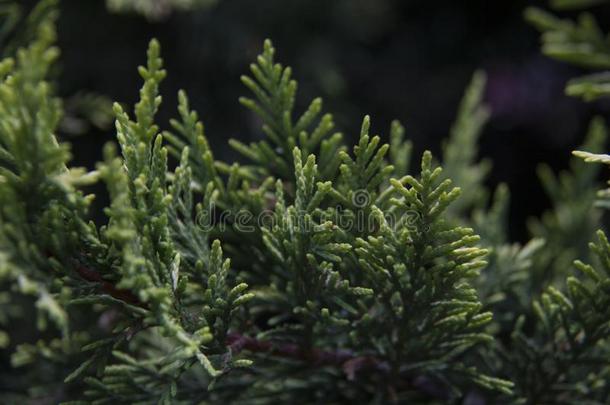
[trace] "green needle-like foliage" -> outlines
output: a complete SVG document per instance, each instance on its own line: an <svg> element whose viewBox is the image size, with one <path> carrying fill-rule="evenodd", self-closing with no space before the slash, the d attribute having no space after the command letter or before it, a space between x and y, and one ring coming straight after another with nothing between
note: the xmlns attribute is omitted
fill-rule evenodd
<svg viewBox="0 0 610 405"><path fill-rule="evenodd" d="M137 404L244 403L477 403L605 403L609 402L610 244L601 229L589 255L584 245L601 225L601 212L595 210L598 168L574 158L569 171L556 176L543 165L539 176L553 204L551 210L530 222L531 240L523 245L509 240L509 189L501 184L492 194L484 186L491 164L479 160L477 144L490 113L483 102L485 75L476 72L465 94L439 163L426 151L416 174L410 171L412 145L399 121L391 122L388 139L372 134L370 117L364 116L357 145L345 145L329 114L322 114L322 101L315 98L301 115L294 113L298 88L290 68L278 64L270 40L242 80L252 96L240 102L262 121L262 138L248 145L232 139L229 143L249 161L243 165L216 160L204 127L183 90L178 95L178 117L164 130L156 122L165 72L157 40L150 41L146 65L138 69L144 83L132 112L118 103L114 105L116 141L104 147L104 160L92 171L70 167L69 145L57 139L63 110L48 76L56 58L53 1L44 1L29 20L31 31L0 64L0 349L12 368L0 371L0 403ZM598 66L604 49L600 42L594 54L573 51L581 43L600 40L589 19L577 26L536 14L565 59ZM579 155L593 161L610 162L602 153L606 137L603 121L595 119ZM91 222L91 199L83 189L97 180L105 184L110 201L98 223ZM1 34L17 29L9 7Z"/></svg>
<svg viewBox="0 0 610 405"><path fill-rule="evenodd" d="M607 97L610 93L610 74L607 70L610 66L610 39L607 33L604 33L592 14L584 12L579 15L577 21L559 18L546 11L532 7L525 10L525 18L537 29L542 33L542 52L549 57L572 64L592 69L603 69L603 71L587 75L570 80L566 87L566 94L573 96L580 97L587 101L595 100L601 97ZM607 0L558 0L551 3L557 9L586 7L604 2Z"/></svg>
<svg viewBox="0 0 610 405"><path fill-rule="evenodd" d="M587 245L593 237L601 219L601 210L595 209L600 167L593 165L588 165L576 157L571 157L570 170L554 175L549 167L545 165L539 166L538 171L539 178L554 208L546 212L539 218L532 218L528 224L533 237L544 239L546 243L545 250L538 255L534 272L531 276L531 284L540 288L563 280L573 261L578 258L585 259L588 255ZM607 139L607 130L602 119L598 117L591 122L585 141L580 148L596 152L602 152Z"/></svg>
<svg viewBox="0 0 610 405"><path fill-rule="evenodd" d="M482 258L488 252L475 246L479 239L469 228L451 227L443 217L444 210L459 197L459 189L450 187L450 181L440 181L441 169L431 167L431 153L425 152L422 162L420 179L406 176L403 181L391 180L395 196L389 201L401 215L399 222L391 226L385 219L381 210L374 208L374 214L379 223L379 232L357 242L357 251L360 263L382 307L364 322L362 330L356 330L358 338L375 346L388 345L389 364L394 371L426 375L444 382L457 377L463 377L490 388L510 391L510 383L482 375L462 363L459 358L475 345L494 339L484 332L484 325L491 320L492 314L483 311L475 289L469 283L486 263Z"/></svg>
<svg viewBox="0 0 610 405"><path fill-rule="evenodd" d="M0 110L5 118L0 128L0 198L2 205L0 211L0 237L3 247L0 257L0 279L4 282L14 282L14 290L37 297L36 307L46 315L38 319L40 326L45 327L47 316L67 336L69 330L67 313L59 301L65 301L69 296L69 289L56 284L56 279L67 276L73 266L67 262L71 251L79 242L81 232L88 226L82 222L81 216L91 199L75 191L74 184L87 182L87 175L82 170L70 170L65 166L70 156L66 144L59 144L54 134L59 121L61 108L59 100L52 95L49 83L45 81L49 68L58 55L57 49L52 46L55 36L52 19L39 27L37 38L29 47L20 49L15 58L6 58L0 64L1 81L0 88Z"/></svg>
<svg viewBox="0 0 610 405"><path fill-rule="evenodd" d="M321 115L322 101L319 97L312 101L306 111L296 120L293 112L297 87L296 81L291 78L292 72L291 68L285 68L274 61L275 51L270 41L265 41L263 54L257 58L257 63L251 65L250 69L253 77L242 76L242 82L254 94L254 99L243 97L240 102L260 117L263 122L262 130L268 139L253 143L248 146L236 140L231 140L230 144L239 152L262 168L269 174L285 179L290 179L293 171L292 149L298 146L304 154L315 153L319 155L318 161L321 168L321 179L333 177L338 164L336 154L345 147L341 146L342 134L333 132L334 124L332 115L328 114Z"/></svg>
<svg viewBox="0 0 610 405"><path fill-rule="evenodd" d="M604 233L599 230L596 241L590 247L599 264L595 267L576 260L575 265L580 274L567 277L565 293L554 287L549 287L533 304L535 325L533 331L527 332L526 318L520 318L511 337L513 341L513 353L504 355L508 357L506 365L513 369L516 386L516 394L531 403L574 403L586 398L592 403L607 403L610 399L610 393L607 383L609 373L608 352L609 319L608 306L610 299L608 291L610 270L608 266L610 255L610 245Z"/></svg>
<svg viewBox="0 0 610 405"><path fill-rule="evenodd" d="M443 165L455 183L466 192L464 196L449 208L458 216L473 208L480 208L487 196L484 181L491 169L489 161L476 162L478 151L478 142L483 129L489 118L490 113L487 106L483 102L486 78L484 72L475 72L461 102L457 117L443 150Z"/></svg>
<svg viewBox="0 0 610 405"><path fill-rule="evenodd" d="M144 82L140 100L135 107L136 121L132 121L119 105L114 105L117 116L117 134L123 157L123 168L116 159L101 168L102 176L109 186L113 204L108 212L110 221L108 228L104 230L119 278L116 286L133 294L139 303L135 316L142 327L159 327L162 334L176 339L179 349L166 354L166 362L178 368L196 358L212 378L223 372L215 368L206 354L219 354L225 351L225 340L233 312L252 295L243 294L248 285L241 284L233 289L227 281L230 260L223 261L219 240L208 249L207 235L200 233L192 218L192 194L190 183L189 150L184 148L184 159L174 175L174 184L168 188L167 173L167 150L162 146L163 138L154 122L154 116L161 102L157 87L166 75L159 54L159 44L152 40L148 53L148 65L139 69ZM131 398L131 393L122 388L115 391L112 384L108 389L125 400ZM127 362L128 357L114 354L117 359ZM193 318L192 308L199 308L199 315ZM183 265L181 251L186 254L188 259ZM114 373L114 366L107 366L107 373ZM169 226L169 218L173 219L174 227ZM175 387L169 393L175 396ZM191 243L181 244L185 239Z"/></svg>

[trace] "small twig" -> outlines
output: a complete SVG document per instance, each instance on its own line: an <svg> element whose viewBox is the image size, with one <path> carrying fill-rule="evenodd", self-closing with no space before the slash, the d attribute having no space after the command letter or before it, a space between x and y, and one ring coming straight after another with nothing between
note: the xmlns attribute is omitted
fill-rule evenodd
<svg viewBox="0 0 610 405"><path fill-rule="evenodd" d="M78 266L76 269L77 273L84 279L90 282L98 283L103 291L115 298L126 302L133 305L144 306L141 302L132 292L123 289L119 289L113 284L103 279L101 275L96 271L90 269L83 266Z"/></svg>
<svg viewBox="0 0 610 405"><path fill-rule="evenodd" d="M356 356L351 351L345 350L330 351L318 349L311 349L304 351L301 347L296 344L290 343L284 343L261 340L236 333L231 333L227 336L226 343L234 354L246 350L259 353L263 352L277 356L295 359L299 359L307 362L314 366L334 365L342 368L349 380L353 380L357 372L363 370L375 370L385 372L390 370L389 364L385 361L376 358L372 356Z"/></svg>

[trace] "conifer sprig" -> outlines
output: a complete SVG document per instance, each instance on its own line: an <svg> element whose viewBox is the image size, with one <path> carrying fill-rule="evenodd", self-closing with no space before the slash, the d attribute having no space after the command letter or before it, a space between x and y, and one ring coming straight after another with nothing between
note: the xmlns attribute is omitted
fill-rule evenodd
<svg viewBox="0 0 610 405"><path fill-rule="evenodd" d="M531 403L543 403L557 401L574 402L583 397L589 398L593 403L606 403L610 397L605 382L607 378L610 366L606 360L608 356L607 338L610 331L610 315L607 310L610 298L608 294L610 246L604 233L599 230L596 242L590 244L590 248L599 265L593 266L577 260L574 264L579 273L568 277L566 283L567 287L566 292L551 286L532 304L536 317L535 330L535 337L529 336L525 329L525 318L520 319L512 335L515 347L507 363L514 367L516 390L516 394ZM583 370L588 370L583 376Z"/></svg>
<svg viewBox="0 0 610 405"><path fill-rule="evenodd" d="M607 70L610 66L610 41L607 34L603 32L593 15L587 12L582 12L575 21L559 18L546 11L531 6L525 12L525 18L542 33L542 52L549 57L590 69L603 69L603 71L587 75L570 80L566 87L566 94L573 96L580 97L587 101L591 101L610 95L610 75ZM593 2L568 0L555 2L558 8L564 8L568 5L574 8L585 7Z"/></svg>
<svg viewBox="0 0 610 405"><path fill-rule="evenodd" d="M356 329L358 338L374 346L387 345L393 367L400 372L428 375L441 381L449 381L461 374L486 387L510 392L511 383L484 376L471 369L465 374L466 367L459 359L461 355L475 345L491 341L492 337L484 332L484 325L491 320L491 313L481 311L482 307L475 290L469 283L486 264L481 258L488 252L475 246L479 238L469 228L452 228L443 218L443 213L459 195L459 189L450 187L450 181L440 181L441 169L432 167L432 155L427 151L422 158L420 179L406 176L405 181L391 180L395 196L389 201L405 216L393 227L384 219L382 210L374 208L375 215L380 224L378 233L356 241L359 261L384 309L363 323L364 330Z"/></svg>
<svg viewBox="0 0 610 405"><path fill-rule="evenodd" d="M298 118L293 118L297 83L291 77L293 72L289 66L285 68L274 61L275 51L270 40L264 42L264 51L257 59L257 63L250 65L252 77L242 76L242 82L253 94L254 98L240 97L240 103L254 112L263 122L262 130L268 139L253 143L248 146L236 140L231 140L230 144L240 153L256 164L268 174L284 179L290 179L294 170L292 152L294 147L299 147L304 156L316 152L321 169L320 177L324 179L331 178L338 166L336 154L345 147L341 144L342 134L333 132L334 124L332 115L328 114L321 115L323 101L319 98L314 99L304 113Z"/></svg>
<svg viewBox="0 0 610 405"><path fill-rule="evenodd" d="M464 191L464 195L452 205L450 209L456 217L463 216L474 208L481 208L484 204L487 197L487 193L484 184L485 179L490 172L491 166L487 159L477 163L478 144L485 125L489 119L490 113L488 106L483 103L486 80L484 72L478 71L473 76L460 104L456 119L451 129L450 135L444 145L442 162L446 172L451 174L452 181Z"/></svg>
<svg viewBox="0 0 610 405"><path fill-rule="evenodd" d="M163 145L163 138L155 124L155 114L160 104L159 85L166 74L162 67L158 42L152 40L148 52L148 65L139 69L144 82L140 100L135 107L136 121L131 121L126 112L116 103L115 110L117 117L117 135L124 159L113 158L110 152L108 163L99 170L109 187L112 204L108 212L110 223L103 233L118 276L116 287L135 294L137 302L127 307L132 318L143 328L157 330L163 335L175 340L177 348L164 354L160 359L151 359L150 366L144 366L149 360L135 360L123 352L113 351L113 357L119 363L106 366L102 379L88 378L95 395L127 401L143 401L158 396L167 402L177 395L175 369L189 369L196 360L213 379L217 377L232 366L241 364L245 360L227 358L219 365L214 365L208 356L228 354L225 342L233 313L253 295L245 293L246 283L231 287L227 279L231 261L223 260L219 241L215 241L208 249L208 236L193 220L193 195L190 178L189 148L184 145L181 164L173 175L173 184L168 184L167 151ZM142 381L143 387L134 387L125 380L135 374L150 374L156 365L160 367L156 377ZM211 181L204 197L208 202L214 197L213 185ZM169 366L171 373L164 372ZM204 209L199 205L198 213Z"/></svg>
<svg viewBox="0 0 610 405"><path fill-rule="evenodd" d="M85 184L93 179L82 170L66 168L70 155L68 146L58 142L55 134L61 113L60 101L53 95L50 84L46 81L49 69L58 56L58 51L54 44L55 40L54 19L57 13L50 13L44 23L38 26L34 38L27 48L21 48L13 58L5 58L0 64L0 112L5 118L0 126L0 198L2 205L0 212L0 237L2 248L0 256L0 280L14 283L14 288L20 293L37 297L36 306L42 314L37 323L44 330L49 318L63 333L64 337L68 339L69 321L64 307L70 295L69 289L58 286L54 278L69 276L75 266L67 260L81 237L80 232L87 233L87 226L81 219L91 200L75 190L75 184ZM49 3L42 3L37 11L44 7Z"/></svg>

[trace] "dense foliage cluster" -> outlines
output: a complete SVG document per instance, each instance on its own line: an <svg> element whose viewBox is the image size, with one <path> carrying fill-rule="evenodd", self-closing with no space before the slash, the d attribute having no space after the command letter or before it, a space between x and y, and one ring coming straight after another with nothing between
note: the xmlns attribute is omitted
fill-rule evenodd
<svg viewBox="0 0 610 405"><path fill-rule="evenodd" d="M150 41L146 64L138 69L144 83L135 107L114 104L117 144L106 145L103 161L92 171L70 166L70 145L57 138L63 109L48 74L59 54L54 42L55 1L42 1L27 20L27 35L15 38L0 64L0 347L12 368L0 371L1 402L80 403L405 403L608 403L610 399L610 243L603 231L602 216L608 193L597 194L599 168L574 157L569 171L557 174L542 165L538 175L554 207L529 224L531 240L524 245L511 242L507 234L509 189L503 184L490 194L484 184L492 163L478 160L477 141L490 114L483 101L485 74L475 72L439 159L426 152L412 165L412 147L400 122L392 122L386 143L372 131L370 117L363 118L358 144L348 148L320 99L312 100L304 111L296 112L297 85L290 68L278 63L270 40L242 80L250 95L239 100L261 122L261 137L255 142L228 141L244 159L232 165L215 159L198 114L190 109L186 92L179 92L177 118L163 131L154 119L161 103L160 88L166 75L157 40ZM548 55L603 67L607 44L587 17L578 27L535 11L527 14L552 35L545 36ZM586 159L610 163L604 151L607 134L602 118L593 120L582 148ZM92 222L90 184L105 183L110 200L103 223ZM604 87L597 77L579 79L567 91L590 98L602 95ZM570 40L599 43L595 56L569 52Z"/></svg>

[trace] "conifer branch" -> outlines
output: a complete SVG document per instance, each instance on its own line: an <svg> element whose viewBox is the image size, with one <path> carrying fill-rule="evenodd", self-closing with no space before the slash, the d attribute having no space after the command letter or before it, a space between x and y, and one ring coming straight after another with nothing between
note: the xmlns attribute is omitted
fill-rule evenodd
<svg viewBox="0 0 610 405"><path fill-rule="evenodd" d="M438 165L429 151L423 154L418 174L410 170L412 145L399 122L392 122L388 144L372 131L369 116L363 119L357 144L349 148L317 98L300 115L295 113L297 86L290 68L277 63L271 41L265 41L262 52L242 81L252 95L239 101L261 120L264 137L247 145L233 139L230 144L250 162L244 165L216 160L202 122L182 90L178 95L178 116L165 131L156 123L165 71L158 41L150 41L146 64L138 70L144 82L133 111L117 103L114 109L117 142L104 148L104 161L91 171L69 167L69 146L56 138L62 107L47 77L57 56L54 27L55 1L42 2L30 19L32 31L18 51L0 62L0 286L0 347L6 348L14 368L34 387L17 387L0 397L4 402L31 401L36 392L55 403L248 403L307 402L358 403L467 402L475 395L500 403L608 402L610 303L610 243L602 230L586 252L581 246L600 225L600 213L594 209L598 169L574 158L568 172L556 175L543 166L538 173L554 207L530 225L531 240L523 245L509 242L509 189L501 184L489 202L484 182L490 166L478 160L477 144L490 113L483 101L485 76L476 72L463 100ZM576 25L533 10L528 15L544 31L549 55L594 66L603 65L606 40L588 16ZM99 180L106 185L109 201L103 226L89 221L92 196L85 195L83 187ZM597 118L578 157L608 164L603 151L607 131ZM36 314L36 336L34 344L13 331L10 324L22 314ZM15 10L10 9L6 29L14 29Z"/></svg>

